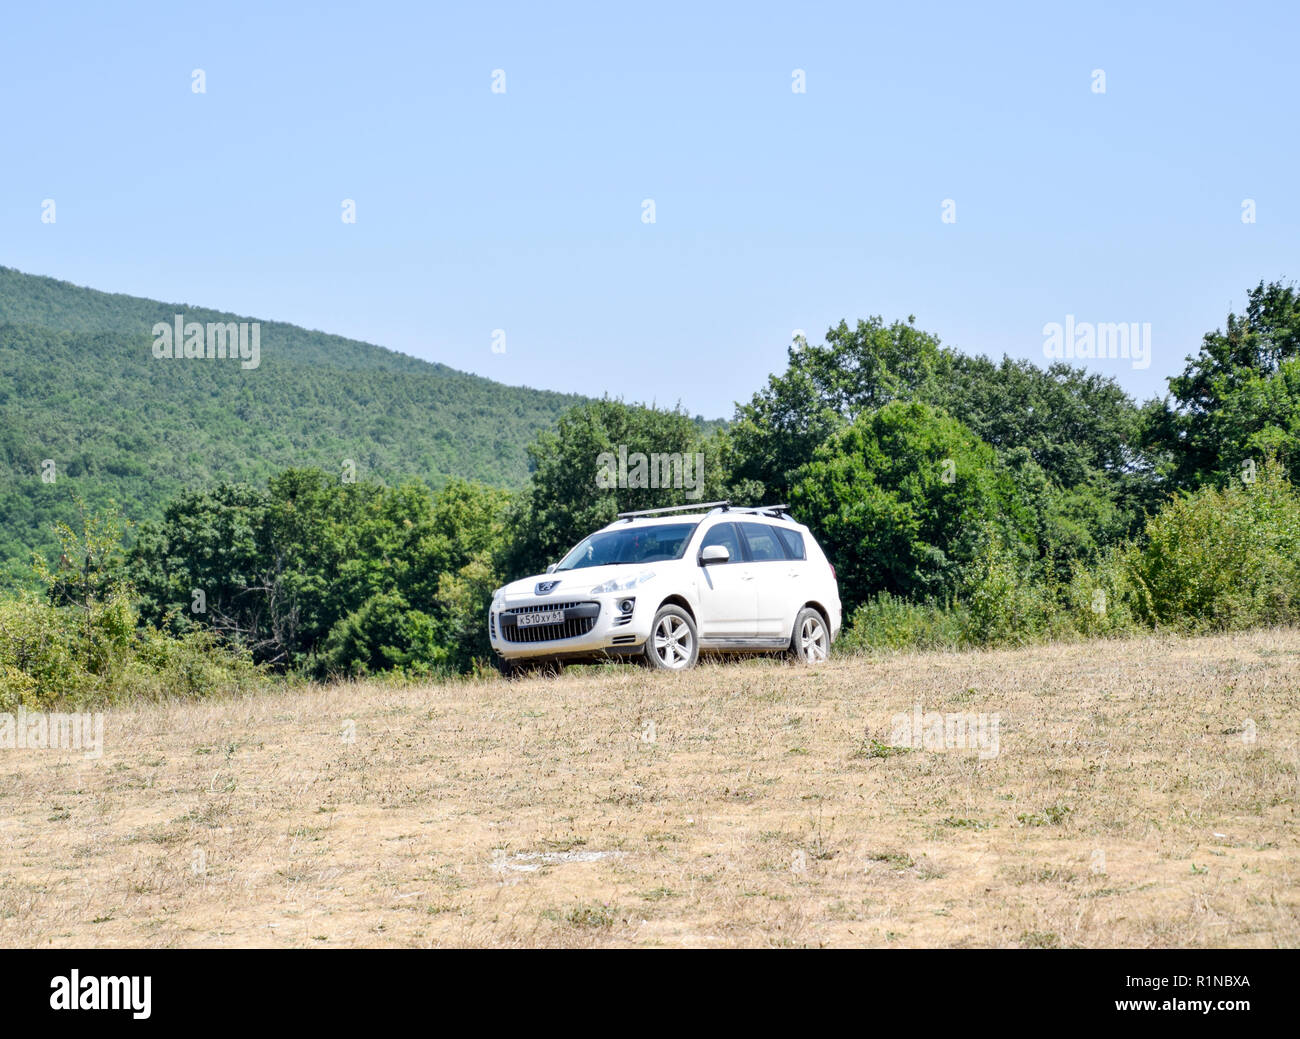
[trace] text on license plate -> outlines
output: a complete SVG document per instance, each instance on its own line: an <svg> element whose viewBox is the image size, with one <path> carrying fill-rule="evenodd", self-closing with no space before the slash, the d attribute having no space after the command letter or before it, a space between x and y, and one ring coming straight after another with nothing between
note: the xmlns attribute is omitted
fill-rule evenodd
<svg viewBox="0 0 1300 1039"><path fill-rule="evenodd" d="M545 611L519 614L517 618L518 627L526 627L564 622L564 610Z"/></svg>

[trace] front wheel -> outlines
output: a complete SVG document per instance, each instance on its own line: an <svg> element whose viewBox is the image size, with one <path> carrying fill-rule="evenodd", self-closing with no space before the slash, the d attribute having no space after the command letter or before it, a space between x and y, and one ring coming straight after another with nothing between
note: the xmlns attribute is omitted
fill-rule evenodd
<svg viewBox="0 0 1300 1039"><path fill-rule="evenodd" d="M824 618L815 608L807 607L801 610L796 619L790 647L792 655L799 661L806 664L815 664L829 659L830 637Z"/></svg>
<svg viewBox="0 0 1300 1039"><path fill-rule="evenodd" d="M676 605L665 605L657 612L643 652L645 661L655 669L680 671L694 667L698 658L698 639L695 624L687 612Z"/></svg>

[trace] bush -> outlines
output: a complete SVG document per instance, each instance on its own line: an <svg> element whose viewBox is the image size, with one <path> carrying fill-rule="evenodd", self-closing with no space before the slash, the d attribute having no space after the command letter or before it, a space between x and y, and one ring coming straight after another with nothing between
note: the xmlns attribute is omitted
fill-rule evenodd
<svg viewBox="0 0 1300 1039"><path fill-rule="evenodd" d="M1252 483L1235 482L1171 499L1147 524L1143 538L1105 554L1091 568L1075 561L1068 582L1055 583L1050 566L1028 567L993 535L985 536L978 554L966 568L960 597L943 607L880 594L854 610L841 644L848 649L877 648L935 649L1024 644L1043 640L1124 636L1159 627L1190 633L1300 623L1300 492L1289 482L1281 465L1269 460Z"/></svg>
<svg viewBox="0 0 1300 1039"><path fill-rule="evenodd" d="M1122 552L1112 552L1103 557L1092 570L1077 565L1064 592L1064 609L1052 620L1057 634L1090 637L1110 637L1134 634L1144 629L1137 612L1137 590L1126 568Z"/></svg>
<svg viewBox="0 0 1300 1039"><path fill-rule="evenodd" d="M1147 525L1143 539L1124 553L1123 564L1134 587L1134 606L1139 617L1149 625L1184 631L1233 630L1300 621L1300 495L1287 479L1280 464L1269 459L1251 484L1234 481L1223 488L1206 488L1171 500Z"/></svg>
<svg viewBox="0 0 1300 1039"><path fill-rule="evenodd" d="M883 592L859 606L850 616L839 646L848 651L879 649L946 650L1027 644L1041 641L1128 635L1144 630L1136 611L1136 590L1118 553L1111 553L1090 569L1077 564L1070 582L1056 586L1047 566L1028 568L1011 553L990 541L968 568L962 596L947 603L913 602Z"/></svg>
<svg viewBox="0 0 1300 1039"><path fill-rule="evenodd" d="M18 704L33 705L49 693L78 686L83 669L78 666L74 650L77 634L72 628L74 618L70 611L59 610L28 593L16 598L0 601L0 708L7 709Z"/></svg>
<svg viewBox="0 0 1300 1039"><path fill-rule="evenodd" d="M252 691L267 686L269 678L264 669L255 665L248 654L233 650L208 630L195 630L176 637L145 626L138 630L134 656L127 660L107 692L121 699L203 698L219 693Z"/></svg>
<svg viewBox="0 0 1300 1039"><path fill-rule="evenodd" d="M413 609L399 593L383 592L371 597L359 608L337 622L330 630L314 667L320 675L345 675L349 677L362 677L373 673L394 670L416 673L432 673L446 664L447 650L439 644L431 618L426 613Z"/></svg>
<svg viewBox="0 0 1300 1039"><path fill-rule="evenodd" d="M38 558L33 569L47 588L43 597L30 592L0 600L0 710L112 703L140 698L198 697L222 690L249 688L266 680L245 654L221 646L214 635L199 630L172 637L140 622L134 592L120 577L120 525L112 515L89 515L82 508L82 529L79 534L64 524L55 529L62 548L57 568Z"/></svg>
<svg viewBox="0 0 1300 1039"><path fill-rule="evenodd" d="M221 646L212 634L198 630L176 638L146 626L137 628L137 616L126 593L118 591L105 602L95 602L88 614L70 607L50 605L31 595L0 601L0 710L8 711L20 705L40 710L57 705L101 704L172 697L203 697L219 691L242 690L265 683L267 677L247 658Z"/></svg>
<svg viewBox="0 0 1300 1039"><path fill-rule="evenodd" d="M964 609L933 603L914 603L886 592L882 592L858 606L852 614L840 640L840 648L850 651L882 649L949 650L961 647Z"/></svg>
<svg viewBox="0 0 1300 1039"><path fill-rule="evenodd" d="M965 571L965 597L967 608L962 625L963 644L978 646L1005 645L1023 645L1040 639L1047 630L1056 607L1049 586L1034 580L1031 572L1009 551L990 537Z"/></svg>

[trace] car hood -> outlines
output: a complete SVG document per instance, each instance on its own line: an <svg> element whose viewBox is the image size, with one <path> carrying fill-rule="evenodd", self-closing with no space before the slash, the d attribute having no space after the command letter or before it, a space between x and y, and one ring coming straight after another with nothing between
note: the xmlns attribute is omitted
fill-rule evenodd
<svg viewBox="0 0 1300 1039"><path fill-rule="evenodd" d="M610 580L630 581L647 572L659 573L664 564L625 565L599 566L532 576L508 583L499 590L498 595L508 602L527 600L547 599L561 601L589 597L591 589ZM544 587L551 582L558 582L550 591L542 593L537 590L538 585Z"/></svg>

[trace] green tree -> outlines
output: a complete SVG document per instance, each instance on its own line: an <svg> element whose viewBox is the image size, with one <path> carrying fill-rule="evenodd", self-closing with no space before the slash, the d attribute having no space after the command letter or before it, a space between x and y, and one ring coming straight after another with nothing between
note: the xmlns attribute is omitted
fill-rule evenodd
<svg viewBox="0 0 1300 1039"><path fill-rule="evenodd" d="M898 399L912 399L933 379L943 360L938 339L914 327L914 318L886 325L878 315L851 327L844 321L827 331L825 345L799 342L789 348L787 372L770 376L766 387L755 393L751 401L738 407L731 435L738 455L732 479L748 480L770 504L788 498L797 472L828 437L862 413Z"/></svg>
<svg viewBox="0 0 1300 1039"><path fill-rule="evenodd" d="M591 532L615 520L617 512L670 506L714 499L724 491L723 455L730 450L724 433L707 434L696 421L678 410L664 410L605 399L576 406L562 415L554 432L543 432L528 449L533 466L531 485L512 516L508 573L517 576L538 572ZM671 468L667 471L669 486L648 486L654 466L648 465L636 474L635 455L681 457L681 480ZM653 481L663 483L661 471Z"/></svg>
<svg viewBox="0 0 1300 1039"><path fill-rule="evenodd" d="M1277 456L1294 478L1300 476L1300 296L1293 285L1260 282L1249 294L1244 314L1228 313L1226 328L1205 334L1198 354L1188 357L1184 373L1169 380L1171 400L1149 406L1145 414L1148 444L1164 454L1166 472L1176 487L1191 488L1240 474L1248 459L1258 464L1267 453Z"/></svg>
<svg viewBox="0 0 1300 1039"><path fill-rule="evenodd" d="M938 338L916 328L913 319L888 325L876 316L851 328L844 322L828 331L824 345L797 344L789 350L787 371L769 378L767 386L739 408L730 434L736 453L732 480L747 480L769 501L788 496L796 472L826 439L859 416L896 400L923 402L947 412L1004 455L1024 451L1055 487L1069 491L1071 508L1102 542L1110 543L1137 528L1144 510L1154 505L1155 483L1139 447L1140 411L1114 379L1059 363L1043 369L1023 360L969 357L942 346Z"/></svg>
<svg viewBox="0 0 1300 1039"><path fill-rule="evenodd" d="M941 375L925 389L928 402L945 409L1000 452L1023 447L1050 478L1064 488L1085 484L1101 473L1115 480L1141 464L1137 445L1141 411L1113 378L1057 362L1044 369L1026 361L1005 357L998 364L983 356L949 355Z"/></svg>
<svg viewBox="0 0 1300 1039"><path fill-rule="evenodd" d="M227 486L183 496L167 507L162 525L147 524L131 556L130 570L140 591L146 619L179 631L202 626L251 651L259 662L320 672L359 674L388 669L466 668L489 650L482 630L492 589L500 582L508 493L464 481L453 481L436 495L417 482L389 489L373 481L344 482L319 470L289 470L274 477L265 491L245 486Z"/></svg>
<svg viewBox="0 0 1300 1039"><path fill-rule="evenodd" d="M959 591L963 566L972 560L982 542L1000 537L1029 559L1036 550L1032 516L1020 500L1013 477L1000 463L995 452L955 419L923 403L895 401L873 412L866 412L819 448L811 461L799 471L791 505L810 523L837 569L842 597L848 610L881 591L914 599L945 599Z"/></svg>
<svg viewBox="0 0 1300 1039"><path fill-rule="evenodd" d="M394 670L427 673L445 665L449 648L438 644L432 618L422 611L412 609L407 600L398 592L380 592L370 597L357 609L335 623L324 640L315 663L315 669L326 674L356 677Z"/></svg>

